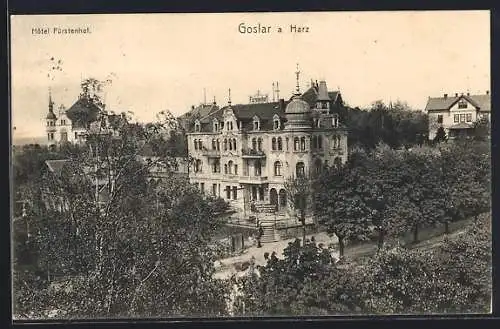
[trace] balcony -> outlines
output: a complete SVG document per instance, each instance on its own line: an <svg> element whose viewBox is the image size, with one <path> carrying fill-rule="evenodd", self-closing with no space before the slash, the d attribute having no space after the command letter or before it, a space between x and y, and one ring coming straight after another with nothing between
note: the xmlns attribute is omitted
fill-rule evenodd
<svg viewBox="0 0 500 329"><path fill-rule="evenodd" d="M242 152L242 158L253 159L261 159L266 158L266 156L264 152L259 150L249 149L243 149Z"/></svg>
<svg viewBox="0 0 500 329"><path fill-rule="evenodd" d="M267 182L268 178L267 176L240 176L239 179L240 184L261 184Z"/></svg>
<svg viewBox="0 0 500 329"><path fill-rule="evenodd" d="M203 148L202 150L202 154L203 156L207 156L209 158L220 158L220 150L208 149Z"/></svg>

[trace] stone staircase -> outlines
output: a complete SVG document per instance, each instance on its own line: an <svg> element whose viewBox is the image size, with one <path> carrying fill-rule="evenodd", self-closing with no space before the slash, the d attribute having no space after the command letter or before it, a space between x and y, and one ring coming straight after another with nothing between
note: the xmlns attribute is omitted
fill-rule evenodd
<svg viewBox="0 0 500 329"><path fill-rule="evenodd" d="M261 243L266 243L275 242L279 240L276 236L276 232L275 230L274 223L266 222L262 222L261 225L263 229L263 235L261 238Z"/></svg>

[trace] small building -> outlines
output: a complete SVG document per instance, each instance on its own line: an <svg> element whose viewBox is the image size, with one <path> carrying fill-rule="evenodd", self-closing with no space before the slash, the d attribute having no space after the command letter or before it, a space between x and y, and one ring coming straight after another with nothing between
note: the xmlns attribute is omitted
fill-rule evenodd
<svg viewBox="0 0 500 329"><path fill-rule="evenodd" d="M488 90L485 94L470 95L470 93L462 94L455 93L453 97L445 93L442 97L429 97L427 103L425 110L428 115L429 120L428 127L428 135L430 140L434 139L439 128L442 127L448 138L452 139L461 136L469 136L473 133L474 124L477 120L484 119L490 121L491 105L491 96Z"/></svg>

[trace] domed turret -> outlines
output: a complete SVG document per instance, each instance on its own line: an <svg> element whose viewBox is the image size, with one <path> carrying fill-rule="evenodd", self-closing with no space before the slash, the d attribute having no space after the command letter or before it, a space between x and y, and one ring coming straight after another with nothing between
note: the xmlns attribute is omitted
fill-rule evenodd
<svg viewBox="0 0 500 329"><path fill-rule="evenodd" d="M309 104L305 101L298 95L294 95L289 103L286 108L285 111L286 114L302 114L311 112Z"/></svg>
<svg viewBox="0 0 500 329"><path fill-rule="evenodd" d="M294 129L311 129L311 121L310 117L311 113L310 105L306 101L302 99L300 92L299 81L299 76L300 72L297 65L297 80L296 93L291 99L285 110L285 115L287 120L285 124L285 130Z"/></svg>

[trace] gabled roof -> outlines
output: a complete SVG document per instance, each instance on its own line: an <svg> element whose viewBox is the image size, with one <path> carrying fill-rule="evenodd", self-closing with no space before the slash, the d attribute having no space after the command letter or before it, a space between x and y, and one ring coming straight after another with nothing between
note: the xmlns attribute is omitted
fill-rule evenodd
<svg viewBox="0 0 500 329"><path fill-rule="evenodd" d="M448 110L457 102L461 99L465 99L474 106L481 111L491 112L491 97L488 93L483 95L462 95L442 97L429 97L425 110L427 111L431 110Z"/></svg>

